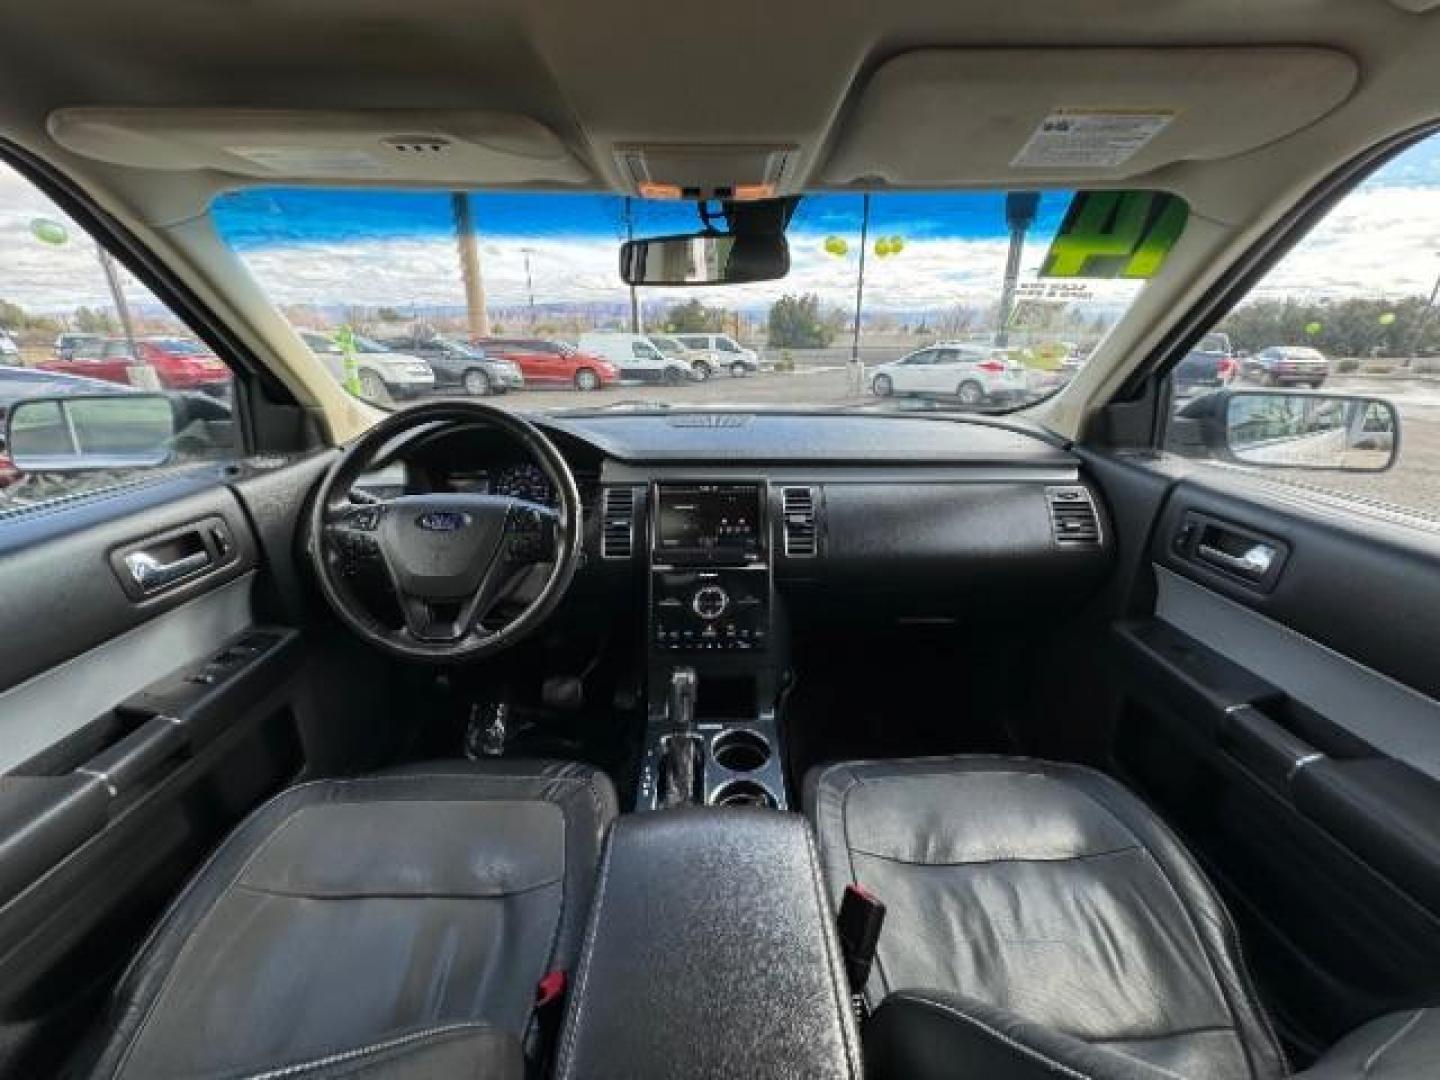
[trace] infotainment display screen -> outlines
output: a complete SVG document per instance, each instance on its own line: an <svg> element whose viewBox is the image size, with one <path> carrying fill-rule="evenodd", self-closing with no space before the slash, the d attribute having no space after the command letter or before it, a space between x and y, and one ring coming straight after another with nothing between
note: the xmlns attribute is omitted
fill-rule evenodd
<svg viewBox="0 0 1440 1080"><path fill-rule="evenodd" d="M762 498L760 485L722 484L660 484L657 489L656 559L673 563L741 563L759 559L762 553Z"/></svg>

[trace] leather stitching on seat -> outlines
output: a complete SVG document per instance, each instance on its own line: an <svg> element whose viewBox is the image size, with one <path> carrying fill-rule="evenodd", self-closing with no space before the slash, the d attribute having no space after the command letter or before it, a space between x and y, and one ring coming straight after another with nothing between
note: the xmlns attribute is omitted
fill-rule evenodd
<svg viewBox="0 0 1440 1080"><path fill-rule="evenodd" d="M231 888L278 898L344 902L349 900L372 899L422 900L429 899L502 900L527 894L558 885L564 886L564 877L557 877L530 885L501 892L485 893L454 891L399 892L395 891L356 891L340 893L311 892L279 889L251 884L238 880L232 883Z"/></svg>
<svg viewBox="0 0 1440 1080"><path fill-rule="evenodd" d="M939 868L954 867L980 867L992 865L1015 863L1054 864L1112 857L1142 850L1141 846L1137 844L1109 850L1054 857L1005 856L993 858L951 861L924 861L883 854L861 847L851 847L851 851L868 857L902 865Z"/></svg>
<svg viewBox="0 0 1440 1080"><path fill-rule="evenodd" d="M245 1076L243 1080L279 1080L300 1075L306 1072L371 1056L418 1042L472 1030L491 1030L493 1026L480 1022L458 1022L450 1024L418 1030L384 1040L317 1058Z"/></svg>
<svg viewBox="0 0 1440 1080"><path fill-rule="evenodd" d="M835 999L841 1039L846 1049L846 1055L852 1076L859 1076L861 1071L858 1047L852 1042L850 1026L845 1022L850 1008L848 988L841 986L835 976L841 965L840 959L835 953L830 935L822 923L829 909L828 900L814 839L808 824L804 823L803 832L812 885L817 905L816 912L821 920L821 936L826 958L830 986Z"/></svg>
<svg viewBox="0 0 1440 1080"><path fill-rule="evenodd" d="M1381 1057L1392 1049L1417 1026L1427 1010L1423 1009L1417 1009L1412 1017L1368 1057L1364 1061L1361 1067L1361 1076L1368 1076Z"/></svg>

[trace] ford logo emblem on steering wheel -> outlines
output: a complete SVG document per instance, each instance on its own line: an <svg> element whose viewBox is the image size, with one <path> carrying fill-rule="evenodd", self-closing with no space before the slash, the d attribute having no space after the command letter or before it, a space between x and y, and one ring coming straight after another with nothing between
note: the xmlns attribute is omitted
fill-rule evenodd
<svg viewBox="0 0 1440 1080"><path fill-rule="evenodd" d="M469 515L456 511L429 511L419 515L416 520L418 527L424 530L435 532L451 532L464 528L469 522Z"/></svg>

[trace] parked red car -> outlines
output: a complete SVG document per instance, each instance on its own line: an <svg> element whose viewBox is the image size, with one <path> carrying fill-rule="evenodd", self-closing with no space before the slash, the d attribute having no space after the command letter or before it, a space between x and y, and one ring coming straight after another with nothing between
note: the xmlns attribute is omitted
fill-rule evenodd
<svg viewBox="0 0 1440 1080"><path fill-rule="evenodd" d="M618 369L608 361L592 354L584 353L565 343L540 339L492 338L473 338L473 343L484 350L487 355L503 357L516 363L524 377L526 385L570 386L583 391L595 390L616 384L620 377Z"/></svg>
<svg viewBox="0 0 1440 1080"><path fill-rule="evenodd" d="M155 370L162 389L199 390L216 393L230 385L231 373L224 363L204 345L188 339L172 337L148 337L135 341L138 357L132 356L129 345L124 338L110 338L81 342L69 359L56 358L37 365L44 370L88 377L121 384L131 384L128 368L146 363Z"/></svg>

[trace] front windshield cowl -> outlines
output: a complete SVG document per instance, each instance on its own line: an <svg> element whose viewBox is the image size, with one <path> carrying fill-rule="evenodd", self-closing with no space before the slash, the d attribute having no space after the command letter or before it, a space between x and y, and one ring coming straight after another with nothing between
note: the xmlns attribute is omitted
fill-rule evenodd
<svg viewBox="0 0 1440 1080"><path fill-rule="evenodd" d="M801 198L788 227L791 270L783 280L701 288L627 287L616 272L619 239L694 231L698 213L692 204L573 193L468 193L475 243L458 244L454 197L444 192L305 189L253 189L225 195L211 207L215 222L280 312L356 355L415 355L434 369L434 380L393 391L348 362L324 365L347 389L385 407L436 397L485 395L497 406L533 411L590 410L614 402L688 408L753 407L975 414L1023 409L1063 389L1126 312L1184 225L1184 203L1155 192L1019 193L1000 191L814 194ZM1139 222L1135 236L1089 235L1095 221ZM469 359L495 363L467 372Z"/></svg>

